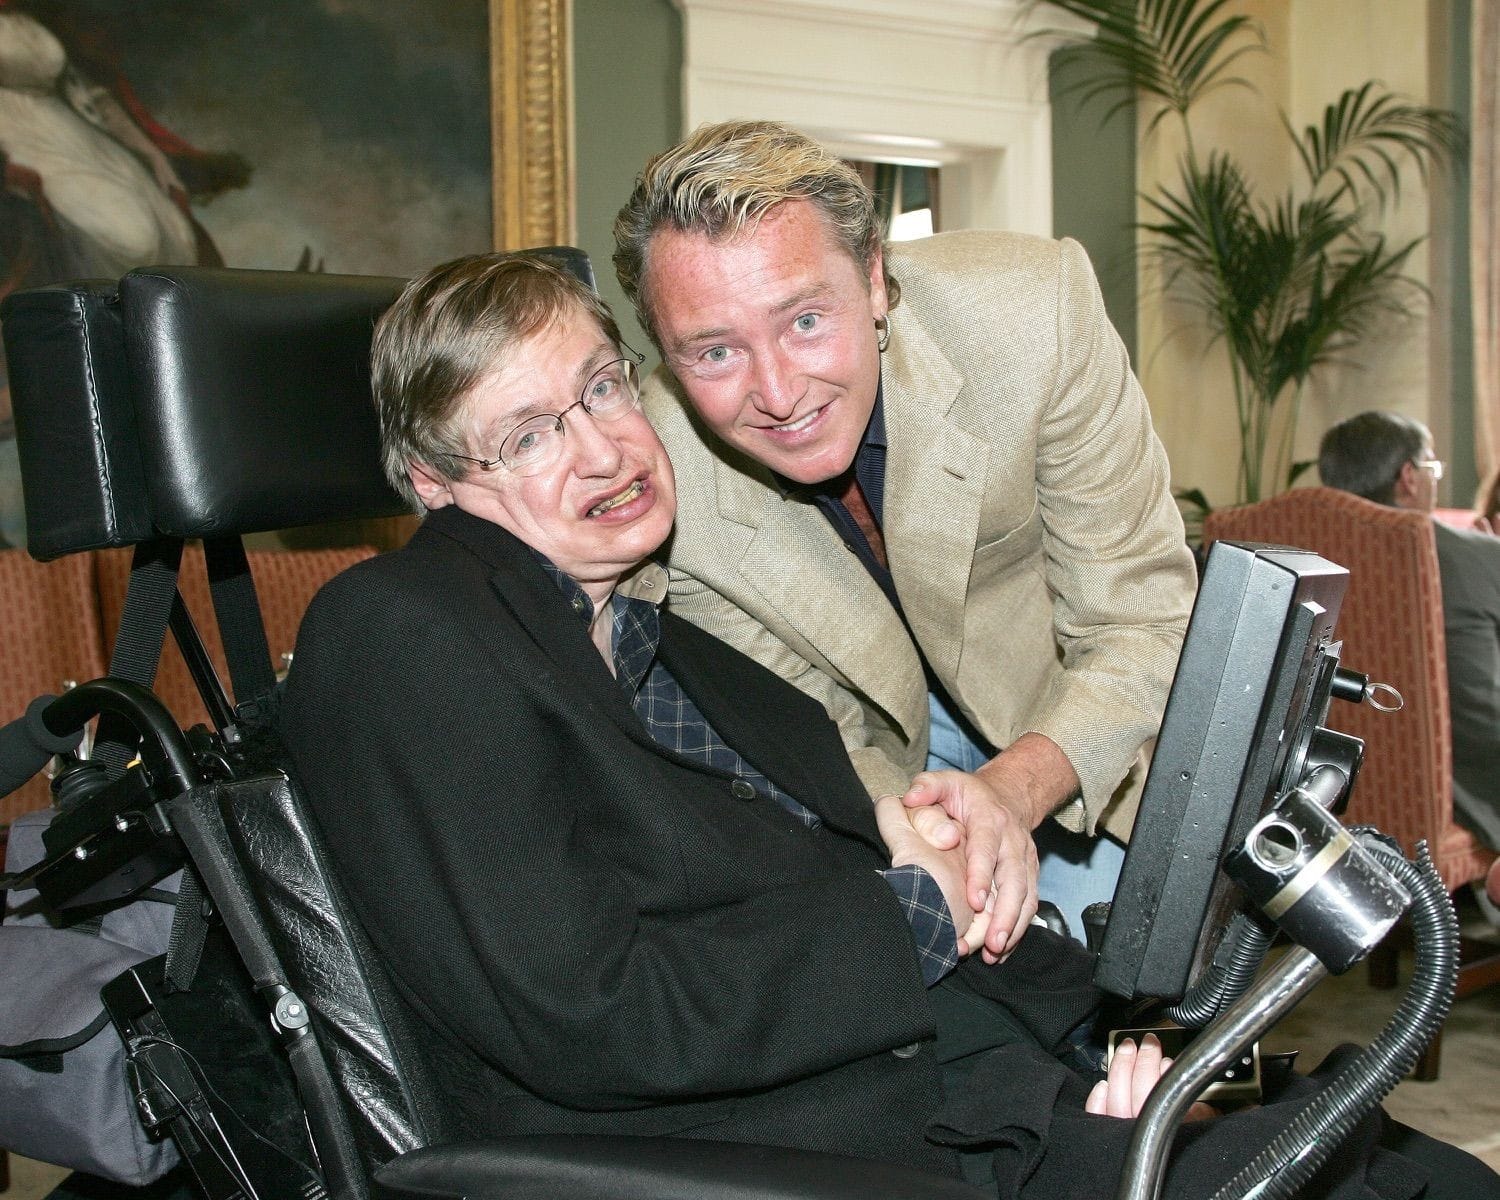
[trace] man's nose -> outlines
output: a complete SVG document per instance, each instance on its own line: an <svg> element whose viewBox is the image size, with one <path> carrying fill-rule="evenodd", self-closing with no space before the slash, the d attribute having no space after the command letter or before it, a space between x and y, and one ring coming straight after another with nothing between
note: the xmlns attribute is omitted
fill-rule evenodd
<svg viewBox="0 0 1500 1200"><path fill-rule="evenodd" d="M566 419L565 436L573 454L575 472L587 476L610 477L617 473L623 456L616 434L617 427L600 421L580 405L569 413Z"/></svg>
<svg viewBox="0 0 1500 1200"><path fill-rule="evenodd" d="M752 385L751 401L759 411L781 422L793 416L804 390L803 379L792 362L776 349L772 348L756 356L756 369Z"/></svg>

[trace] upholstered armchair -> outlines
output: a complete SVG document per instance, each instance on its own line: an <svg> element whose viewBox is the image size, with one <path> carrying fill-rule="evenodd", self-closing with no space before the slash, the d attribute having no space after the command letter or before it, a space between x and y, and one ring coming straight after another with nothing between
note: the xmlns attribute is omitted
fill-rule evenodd
<svg viewBox="0 0 1500 1200"><path fill-rule="evenodd" d="M68 683L79 683L104 674L107 658L99 623L92 564L88 556L78 556L47 563L37 562L21 549L0 549L0 593L6 612L4 637L0 639L0 725L21 717L35 696L61 692ZM0 832L19 814L46 807L50 802L48 779L41 773L17 791L0 798Z"/></svg>
<svg viewBox="0 0 1500 1200"><path fill-rule="evenodd" d="M1426 839L1439 872L1450 891L1483 878L1496 856L1453 820L1451 743L1441 587L1431 519L1425 514L1376 504L1346 492L1323 488L1297 489L1263 502L1210 512L1204 523L1204 544L1221 539L1291 545L1309 549L1349 569L1351 581L1335 631L1343 639L1342 664L1398 691L1405 702L1398 712L1382 712L1371 706L1339 704L1329 718L1332 725L1365 741L1366 759L1353 790L1345 823L1373 825L1399 840L1409 854L1419 839ZM1468 948L1457 988L1460 997L1500 979L1500 947ZM1394 946L1371 958L1371 981L1390 987L1396 982ZM1435 1039L1417 1070L1417 1078L1436 1079L1441 1039Z"/></svg>

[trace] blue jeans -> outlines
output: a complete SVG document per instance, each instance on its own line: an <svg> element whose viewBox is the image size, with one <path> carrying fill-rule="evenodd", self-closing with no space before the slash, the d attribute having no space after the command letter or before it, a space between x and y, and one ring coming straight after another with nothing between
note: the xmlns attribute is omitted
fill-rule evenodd
<svg viewBox="0 0 1500 1200"><path fill-rule="evenodd" d="M1124 860L1125 848L1106 834L1093 838L1066 830L1055 821L1047 820L1033 832L1040 860L1039 895L1059 908L1077 940L1083 941L1082 910L1092 902L1112 900ZM930 729L929 750L926 765L927 770L952 769L972 772L994 755L994 750L983 743L962 717L950 710L934 692L929 694Z"/></svg>

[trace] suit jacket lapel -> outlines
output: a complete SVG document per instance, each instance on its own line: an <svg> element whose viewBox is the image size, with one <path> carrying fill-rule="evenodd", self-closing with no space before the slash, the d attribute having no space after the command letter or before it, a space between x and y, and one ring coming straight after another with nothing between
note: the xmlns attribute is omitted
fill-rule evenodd
<svg viewBox="0 0 1500 1200"><path fill-rule="evenodd" d="M459 542L491 568L489 584L497 599L542 653L558 669L558 688L594 707L638 741L654 746L611 672L607 669L582 620L568 610L561 591L520 540L496 525L450 506L431 513L424 523Z"/></svg>
<svg viewBox="0 0 1500 1200"><path fill-rule="evenodd" d="M884 503L884 533L895 582L906 617L930 664L946 679L955 676L962 647L963 613L977 538L990 454L989 445L961 426L963 379L912 314L899 308L893 316L893 336L882 366L883 393L889 445Z"/></svg>
<svg viewBox="0 0 1500 1200"><path fill-rule="evenodd" d="M721 516L755 531L739 562L740 575L764 597L782 620L804 640L795 648L809 660L895 718L926 709L921 665L905 628L874 580L843 544L824 515L812 503L782 495L764 468L721 458L714 464Z"/></svg>
<svg viewBox="0 0 1500 1200"><path fill-rule="evenodd" d="M810 736L806 716L794 704L777 704L764 669L686 621L664 613L661 659L723 741L800 803L815 812L834 829L859 837L884 853L867 792L856 775L836 731L829 727ZM790 698L811 706L814 702L797 694Z"/></svg>

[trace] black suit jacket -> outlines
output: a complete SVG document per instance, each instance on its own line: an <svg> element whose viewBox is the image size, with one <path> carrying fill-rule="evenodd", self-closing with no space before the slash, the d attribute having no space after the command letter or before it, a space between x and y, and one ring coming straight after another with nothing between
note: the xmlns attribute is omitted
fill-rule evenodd
<svg viewBox="0 0 1500 1200"><path fill-rule="evenodd" d="M948 1169L952 1158L923 1141L922 1127L941 1099L933 1054L905 1050L933 1038L934 1022L904 914L878 870L888 864L869 803L831 722L815 702L701 631L663 612L660 657L727 742L826 823L817 834L768 801L737 799L727 777L679 758L653 742L557 587L522 545L497 526L450 507L431 514L404 550L363 563L330 582L310 606L298 642L281 723L293 764L366 929L412 1009L441 1041L440 1067L475 1133L539 1131L679 1132L833 1150Z"/></svg>

